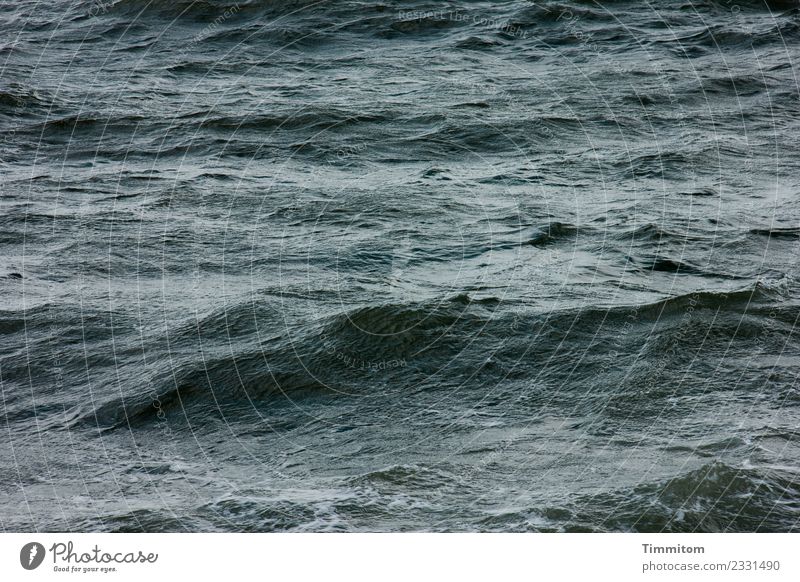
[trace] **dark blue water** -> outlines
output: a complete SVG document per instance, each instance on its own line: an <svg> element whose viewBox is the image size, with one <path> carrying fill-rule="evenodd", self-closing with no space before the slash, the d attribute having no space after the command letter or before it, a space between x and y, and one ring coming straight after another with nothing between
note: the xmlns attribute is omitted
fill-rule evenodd
<svg viewBox="0 0 800 582"><path fill-rule="evenodd" d="M1 0L0 13L0 525L3 530L154 531L792 531L800 528L800 345L796 330L800 309L800 93L794 60L800 56L800 9L795 1L375 1Z"/></svg>

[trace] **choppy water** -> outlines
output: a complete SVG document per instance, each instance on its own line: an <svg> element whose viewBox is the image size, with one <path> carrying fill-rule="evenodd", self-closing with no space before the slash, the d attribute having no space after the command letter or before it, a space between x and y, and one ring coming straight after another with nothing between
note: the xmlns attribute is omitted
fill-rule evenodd
<svg viewBox="0 0 800 582"><path fill-rule="evenodd" d="M3 0L0 4L0 383L3 409L0 456L0 525L5 530L215 531L467 530L496 531L787 531L800 529L800 346L795 329L800 312L800 94L794 62L800 55L800 10L793 1L728 0L473 2L373 1Z"/></svg>

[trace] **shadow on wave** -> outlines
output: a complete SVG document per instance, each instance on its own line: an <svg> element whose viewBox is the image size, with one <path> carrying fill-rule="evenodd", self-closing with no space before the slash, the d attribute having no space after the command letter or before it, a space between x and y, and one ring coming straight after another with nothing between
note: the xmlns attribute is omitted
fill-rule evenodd
<svg viewBox="0 0 800 582"><path fill-rule="evenodd" d="M179 369L163 368L149 383L153 390L113 398L79 417L74 424L106 429L146 424L166 415L223 414L228 407L238 410L242 404L254 404L274 397L292 400L326 395L349 394L365 385L402 385L412 365L428 374L457 356L472 332L478 331L489 319L496 302L491 300L473 301L465 295L439 302L385 305L361 308L331 316L293 331L261 342L260 349L252 349L252 336L249 332L238 345L233 356L221 356L183 365ZM235 310L226 310L192 326L213 330L241 317ZM244 313L243 318L252 317L252 304L245 304L239 307Z"/></svg>
<svg viewBox="0 0 800 582"><path fill-rule="evenodd" d="M780 470L736 468L717 461L665 482L644 484L629 489L578 498L564 507L540 508L495 516L482 520L480 529L510 531L625 532L784 532L797 531L800 514L800 482L796 474Z"/></svg>
<svg viewBox="0 0 800 582"><path fill-rule="evenodd" d="M362 307L324 318L312 324L261 342L259 349L252 349L252 335L233 339L235 354L186 363L178 369L164 368L149 382L155 389L117 397L80 416L74 424L110 428L153 422L161 415L189 416L224 413L229 406L235 409L276 398L291 400L357 394L367 386L374 391L429 389L431 377L440 375L479 389L485 379L497 382L509 377L511 369L523 374L557 373L563 360L574 363L575 350L585 345L586 337L594 337L599 348L605 336L612 345L625 325L636 325L649 330L656 321L668 327L687 313L708 310L763 315L776 292L759 283L752 287L728 292L701 291L639 306L596 307L545 312L509 313L498 298L474 300L465 294L439 301ZM237 315L229 310L199 325L205 329L215 329L214 318L235 319ZM796 308L775 315L780 319L797 318ZM637 341L635 332L621 336ZM587 362L582 368L585 373L592 372ZM249 303L240 309L251 310Z"/></svg>

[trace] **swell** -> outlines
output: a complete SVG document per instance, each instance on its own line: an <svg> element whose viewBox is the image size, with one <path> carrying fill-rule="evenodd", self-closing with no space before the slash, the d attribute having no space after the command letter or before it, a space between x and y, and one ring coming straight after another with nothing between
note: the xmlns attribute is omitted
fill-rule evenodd
<svg viewBox="0 0 800 582"><path fill-rule="evenodd" d="M228 15L225 19L239 14L266 11L289 11L316 3L312 0L242 0L238 1L232 0L113 0L101 5L92 0L86 0L79 6L79 11L90 17L103 17L110 18L123 16L140 17L152 17L213 22L223 15Z"/></svg>
<svg viewBox="0 0 800 582"><path fill-rule="evenodd" d="M219 410L243 402L264 400L276 395L293 398L349 392L379 369L385 373L384 381L389 382L405 374L408 360L421 357L419 353L439 350L439 357L447 359L453 355L451 350L441 348L448 333L455 326L475 327L486 321L491 305L483 301L473 302L459 296L441 303L388 305L361 308L322 318L318 324L293 329L287 333L261 340L259 349L248 348L257 337L254 331L237 330L236 354L229 356L206 357L203 361L189 361L175 370L165 367L147 381L153 390L111 399L81 416L74 424L110 428L153 422L159 411L186 413L187 407L197 404ZM252 305L244 304L235 309L212 315L190 326L213 338L220 328L230 334L231 326L253 318ZM180 341L181 334L175 334L175 341ZM427 366L435 365L430 359Z"/></svg>
<svg viewBox="0 0 800 582"><path fill-rule="evenodd" d="M164 368L148 382L154 389L112 399L80 417L76 424L109 428L153 422L158 410L185 415L191 406L199 406L201 415L245 402L267 401L277 395L290 398L329 397L358 391L377 369L382 372L381 384L420 382L427 384L442 371L461 381L476 377L503 379L528 351L550 359L548 374L561 374L559 360L572 358L573 350L585 344L586 339L601 334L612 340L626 322L634 320L646 331L655 320L669 326L690 311L743 312L748 309L755 317L773 313L765 307L777 295L760 283L751 287L728 292L700 291L645 305L570 309L510 317L505 304L493 297L477 300L465 294L438 301L369 306L322 317L316 324L299 327L260 341L259 350L249 347L258 337L254 329L236 331L235 355L208 356L200 362L190 358L176 370ZM253 317L252 307L249 303L190 325L212 338ZM486 366L486 353L510 366ZM798 315L794 309L772 316L788 320ZM638 341L638 333L626 334L630 341ZM588 366L580 374L593 373Z"/></svg>
<svg viewBox="0 0 800 582"><path fill-rule="evenodd" d="M684 475L665 482L641 486L611 496L591 499L591 504L601 510L614 508L600 523L612 529L629 529L635 531L694 532L740 532L795 531L800 515L800 481L798 475L779 470L737 468L721 462L713 462Z"/></svg>
<svg viewBox="0 0 800 582"><path fill-rule="evenodd" d="M536 29L544 25L551 27L558 24L564 25L568 22L572 21L605 23L614 21L614 16L610 12L599 9L595 3L582 3L575 2L571 3L549 2L545 5L533 4L522 9L515 13L510 22L515 26Z"/></svg>
<svg viewBox="0 0 800 582"><path fill-rule="evenodd" d="M798 0L703 0L694 4L699 7L711 7L723 10L728 13L735 7L757 11L789 10L798 8Z"/></svg>
<svg viewBox="0 0 800 582"><path fill-rule="evenodd" d="M13 118L24 119L43 112L51 103L52 97L47 91L36 89L25 84L12 82L4 86L0 85L0 114L8 115Z"/></svg>
<svg viewBox="0 0 800 582"><path fill-rule="evenodd" d="M141 115L113 116L87 112L79 114L68 115L48 120L43 123L34 126L33 130L40 132L45 136L64 135L68 136L80 132L89 132L95 130L99 133L124 128L134 128L143 122L151 123L152 119Z"/></svg>
<svg viewBox="0 0 800 582"><path fill-rule="evenodd" d="M691 150L683 149L679 150L675 149L654 153L639 154L629 158L618 158L614 165L618 169L621 176L670 180L680 180L686 176L687 172L697 172L699 168L720 168L731 162L746 159L747 152L744 148L733 145L723 146L705 146Z"/></svg>
<svg viewBox="0 0 800 582"><path fill-rule="evenodd" d="M800 513L800 482L796 473L766 468L741 468L715 461L675 478L589 496L580 496L561 506L546 506L484 518L480 523L481 529L508 531L628 532L707 532L797 532ZM538 523L531 520L531 515L539 517Z"/></svg>
<svg viewBox="0 0 800 582"><path fill-rule="evenodd" d="M684 53L693 49L702 48L712 50L727 50L756 48L771 45L780 45L784 42L791 42L797 40L800 30L797 24L790 22L778 22L768 30L757 32L748 32L724 25L712 25L698 32L689 34L665 41L656 41L669 45L673 45L677 53Z"/></svg>
<svg viewBox="0 0 800 582"><path fill-rule="evenodd" d="M228 116L204 119L200 122L199 127L223 130L270 129L277 129L294 130L298 129L313 130L326 130L360 124L381 123L387 119L385 115L368 113L361 110L353 110L329 108L325 108L314 111L302 110L283 114L247 116L236 117Z"/></svg>

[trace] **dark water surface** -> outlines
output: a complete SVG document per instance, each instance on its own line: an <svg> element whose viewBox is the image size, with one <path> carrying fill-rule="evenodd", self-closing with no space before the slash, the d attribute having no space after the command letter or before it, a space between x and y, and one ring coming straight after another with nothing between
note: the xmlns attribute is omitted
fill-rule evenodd
<svg viewBox="0 0 800 582"><path fill-rule="evenodd" d="M224 531L788 531L800 529L800 344L795 330L800 312L800 93L794 61L800 56L800 12L795 1L463 1L1 0L0 5L0 419L0 526L3 530Z"/></svg>

